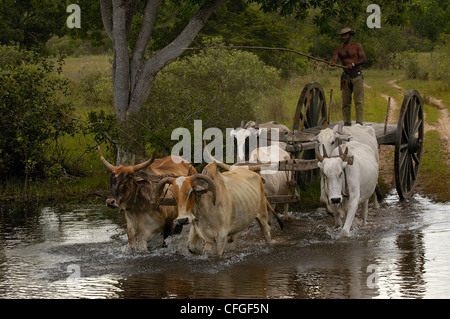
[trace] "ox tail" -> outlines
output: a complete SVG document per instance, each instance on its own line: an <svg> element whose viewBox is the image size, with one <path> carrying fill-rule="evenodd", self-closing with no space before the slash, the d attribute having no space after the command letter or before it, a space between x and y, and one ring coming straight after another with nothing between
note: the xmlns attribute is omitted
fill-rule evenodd
<svg viewBox="0 0 450 319"><path fill-rule="evenodd" d="M382 203L384 199L378 184L377 183L375 190L375 194L376 192L377 199L379 203Z"/></svg>
<svg viewBox="0 0 450 319"><path fill-rule="evenodd" d="M266 204L268 208L275 218L280 226L281 230L283 230L284 226L284 225L281 219L278 215L273 209L268 200L266 198Z"/></svg>

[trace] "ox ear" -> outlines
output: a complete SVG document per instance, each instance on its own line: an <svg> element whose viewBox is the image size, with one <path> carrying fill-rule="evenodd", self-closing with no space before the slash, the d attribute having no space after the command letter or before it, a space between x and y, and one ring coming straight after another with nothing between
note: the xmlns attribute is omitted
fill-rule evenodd
<svg viewBox="0 0 450 319"><path fill-rule="evenodd" d="M199 183L196 183L193 188L195 194L198 195L206 193L208 191L207 188L202 185L200 185L200 181Z"/></svg>
<svg viewBox="0 0 450 319"><path fill-rule="evenodd" d="M137 185L145 185L150 183L150 181L146 179L139 176L136 176L134 180L134 183Z"/></svg>
<svg viewBox="0 0 450 319"><path fill-rule="evenodd" d="M229 132L231 133L229 133L231 137L235 137L236 135L236 130L234 129Z"/></svg>
<svg viewBox="0 0 450 319"><path fill-rule="evenodd" d="M338 140L343 141L349 141L354 138L352 137L354 136L349 135L338 135L337 138Z"/></svg>
<svg viewBox="0 0 450 319"><path fill-rule="evenodd" d="M314 136L314 137L310 139L310 142L315 142L315 141L319 142L319 135L318 135Z"/></svg>

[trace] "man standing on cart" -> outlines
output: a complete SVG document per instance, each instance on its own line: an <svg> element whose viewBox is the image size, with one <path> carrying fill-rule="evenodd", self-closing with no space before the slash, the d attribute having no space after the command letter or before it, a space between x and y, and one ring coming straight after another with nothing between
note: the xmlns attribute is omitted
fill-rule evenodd
<svg viewBox="0 0 450 319"><path fill-rule="evenodd" d="M355 32L349 28L343 28L340 32L340 36L343 44L334 51L332 60L330 61L329 65L333 67L337 64L338 57L344 67L344 71L341 77L342 103L342 110L344 125L347 126L351 126L351 116L352 94L353 93L355 103L356 115L356 123L363 125L364 101L364 94L363 75L360 67L366 62L366 57L361 44L350 41L355 33Z"/></svg>

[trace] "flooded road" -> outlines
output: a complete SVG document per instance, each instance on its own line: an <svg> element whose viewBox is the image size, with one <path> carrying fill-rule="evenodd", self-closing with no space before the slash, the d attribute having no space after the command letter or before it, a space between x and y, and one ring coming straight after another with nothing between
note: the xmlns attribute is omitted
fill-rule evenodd
<svg viewBox="0 0 450 319"><path fill-rule="evenodd" d="M381 208L377 211L370 206L367 226L355 223L351 238L336 239L338 232L333 226L334 220L323 208L311 211L291 212L284 216L285 228L282 232L275 222L272 227L273 244L267 247L256 223L234 244L227 246L223 257L193 256L186 249L188 227L182 233L167 240L168 248L158 248L145 253L133 253L128 250L125 219L116 211L100 205L57 208L53 207L31 210L3 207L0 211L0 298L450 298L450 203L436 203L417 195L410 202L400 203L396 194L390 194ZM159 238L150 244L157 245Z"/></svg>

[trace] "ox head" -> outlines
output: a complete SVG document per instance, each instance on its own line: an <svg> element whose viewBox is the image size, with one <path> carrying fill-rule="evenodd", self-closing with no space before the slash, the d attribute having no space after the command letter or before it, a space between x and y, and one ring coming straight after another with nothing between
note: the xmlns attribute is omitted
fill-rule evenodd
<svg viewBox="0 0 450 319"><path fill-rule="evenodd" d="M319 134L310 140L313 141L320 142L318 143L324 147L321 150L319 146L319 151L323 157L325 153L321 152L324 148L327 154L331 154L335 148L337 148L340 143L344 141L349 141L352 137L343 133L337 131L338 126L336 126L332 129L328 128L321 130Z"/></svg>
<svg viewBox="0 0 450 319"><path fill-rule="evenodd" d="M196 174L191 176L184 176L175 178L173 177L168 177L164 178L157 184L155 193L157 206L159 205L159 198L162 190L166 184L172 185L171 186L170 190L177 203L178 212L178 216L175 220L175 223L182 225L195 222L197 217L195 215L195 206L197 202L203 194L210 193L210 198L213 205L215 205L216 199L216 186L213 180L209 176L202 174Z"/></svg>
<svg viewBox="0 0 450 319"><path fill-rule="evenodd" d="M344 194L346 182L345 179L345 174L344 170L347 165L346 159L348 152L348 148L345 149L345 152L342 152L341 147L338 147L339 151L339 157L333 157L329 158L326 151L325 147L323 145L323 156L319 153L319 148L317 145L316 150L316 156L319 160L318 165L321 171L322 178L321 183L321 188L325 191L329 204L339 204L342 202Z"/></svg>
<svg viewBox="0 0 450 319"><path fill-rule="evenodd" d="M155 152L153 152L152 158L138 165L124 166L115 166L109 163L102 155L100 148L99 146L98 149L100 159L103 163L111 172L110 179L110 183L111 187L110 194L106 201L107 206L111 208L119 208L126 209L126 200L131 197L135 189L135 187L140 185L150 183L145 177L142 171L148 168L153 162L155 158Z"/></svg>

